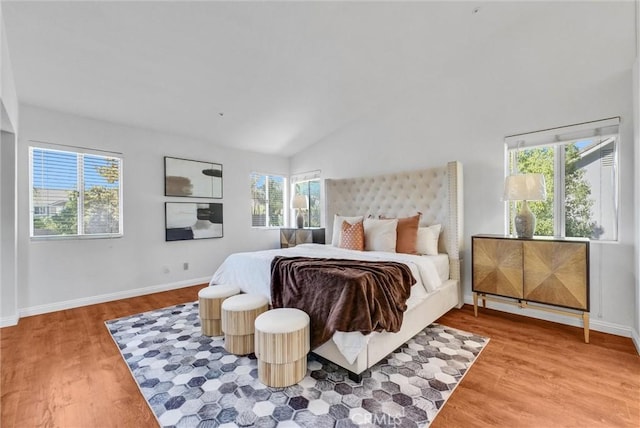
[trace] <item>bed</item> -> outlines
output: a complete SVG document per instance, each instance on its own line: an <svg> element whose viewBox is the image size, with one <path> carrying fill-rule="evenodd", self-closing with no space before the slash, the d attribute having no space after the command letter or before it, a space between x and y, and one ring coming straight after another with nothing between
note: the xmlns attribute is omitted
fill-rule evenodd
<svg viewBox="0 0 640 428"><path fill-rule="evenodd" d="M270 298L269 286L271 262L276 255L398 261L408 265L417 281L412 288L399 332L375 332L365 336L357 332L336 333L333 339L312 350L315 354L344 368L356 379L365 371L452 308L462 306L461 278L462 224L462 164L454 161L444 166L415 171L376 176L344 179L328 179L324 181L326 230L327 242L333 235L333 216L383 216L398 218L409 217L421 212L420 226L441 225L441 231L437 243L439 255L424 256L385 252L344 250L331 245L305 244L290 248L231 254L212 276L211 284L232 283L238 285L243 292L263 294Z"/></svg>

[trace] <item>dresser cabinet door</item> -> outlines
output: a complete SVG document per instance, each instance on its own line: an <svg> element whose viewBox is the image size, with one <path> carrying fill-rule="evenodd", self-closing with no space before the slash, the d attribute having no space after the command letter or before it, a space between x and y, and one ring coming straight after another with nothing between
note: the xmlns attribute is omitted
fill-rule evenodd
<svg viewBox="0 0 640 428"><path fill-rule="evenodd" d="M294 247L296 243L297 234L296 233L297 229L288 229L282 228L284 229L280 229L280 240L281 248L285 248Z"/></svg>
<svg viewBox="0 0 640 428"><path fill-rule="evenodd" d="M584 310L588 310L587 279L588 266L587 255L587 245L582 243L560 242L544 242L524 241L524 298L529 301L538 302Z"/></svg>
<svg viewBox="0 0 640 428"><path fill-rule="evenodd" d="M312 231L309 229L297 229L296 234L296 242L295 240L296 245L307 243L313 243L313 239Z"/></svg>
<svg viewBox="0 0 640 428"><path fill-rule="evenodd" d="M517 298L523 298L523 257L522 242L513 240L484 238L474 238L472 242L473 274L473 291Z"/></svg>
<svg viewBox="0 0 640 428"><path fill-rule="evenodd" d="M319 228L307 229L299 228L280 228L280 240L281 248L295 247L297 245L307 243L314 243L325 244L325 228Z"/></svg>

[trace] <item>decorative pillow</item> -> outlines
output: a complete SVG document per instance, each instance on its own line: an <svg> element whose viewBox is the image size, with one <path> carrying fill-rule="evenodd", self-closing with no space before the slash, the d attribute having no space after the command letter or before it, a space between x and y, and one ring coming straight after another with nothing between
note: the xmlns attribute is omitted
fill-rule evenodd
<svg viewBox="0 0 640 428"><path fill-rule="evenodd" d="M398 220L396 219L390 219L384 220L368 218L364 220L365 250L368 251L376 251L395 252L396 246L396 231Z"/></svg>
<svg viewBox="0 0 640 428"><path fill-rule="evenodd" d="M419 213L414 216L403 218L399 218L397 226L396 251L398 253L417 254L416 248L419 224L421 213ZM387 217L380 216L381 220Z"/></svg>
<svg viewBox="0 0 640 428"><path fill-rule="evenodd" d="M362 221L352 224L347 221L343 221L341 229L340 242L340 248L363 251L364 247L364 230Z"/></svg>
<svg viewBox="0 0 640 428"><path fill-rule="evenodd" d="M438 255L438 241L441 228L441 224L437 224L427 227L419 227L417 236L417 240L416 249L418 254L425 255Z"/></svg>
<svg viewBox="0 0 640 428"><path fill-rule="evenodd" d="M355 216L349 217L341 216L336 214L334 216L332 237L331 246L339 247L340 243L340 239L341 229L343 221L347 221L348 223L353 224L358 222L362 222L364 216Z"/></svg>

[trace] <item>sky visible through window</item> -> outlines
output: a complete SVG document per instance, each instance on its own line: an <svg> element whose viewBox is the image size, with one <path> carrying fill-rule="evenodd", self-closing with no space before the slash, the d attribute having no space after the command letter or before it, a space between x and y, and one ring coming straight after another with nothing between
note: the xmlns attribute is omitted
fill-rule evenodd
<svg viewBox="0 0 640 428"><path fill-rule="evenodd" d="M40 189L50 189L77 190L78 177L77 170L77 153L49 150L44 150L33 148L32 160L33 187ZM118 188L118 182L110 183L98 172L98 167L105 167L109 165L108 158L101 156L89 155L85 155L85 167L84 171L85 183L91 183L92 186L103 186L109 188Z"/></svg>
<svg viewBox="0 0 640 428"><path fill-rule="evenodd" d="M581 150L587 146L592 143L592 140L583 140L576 142L575 145L579 150Z"/></svg>
<svg viewBox="0 0 640 428"><path fill-rule="evenodd" d="M256 187L262 187L264 186L266 181L267 175L262 175L254 174L257 178L256 183ZM282 183L284 182L284 177L276 176L270 176L272 175L268 176L271 182L272 181Z"/></svg>

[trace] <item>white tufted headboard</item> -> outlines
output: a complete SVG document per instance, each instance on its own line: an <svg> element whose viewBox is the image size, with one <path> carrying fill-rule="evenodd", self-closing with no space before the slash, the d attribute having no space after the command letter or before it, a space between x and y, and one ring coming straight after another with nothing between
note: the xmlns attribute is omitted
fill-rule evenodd
<svg viewBox="0 0 640 428"><path fill-rule="evenodd" d="M377 218L380 214L389 217L403 217L414 216L418 211L422 213L420 225L425 226L436 224L442 224L442 230L439 242L439 251L448 253L450 261L450 279L461 281L460 258L463 247L463 211L462 164L454 160L445 166L415 171L368 177L341 179L325 179L326 221L326 236L330 239L332 233L334 213L344 216L371 215Z"/></svg>

